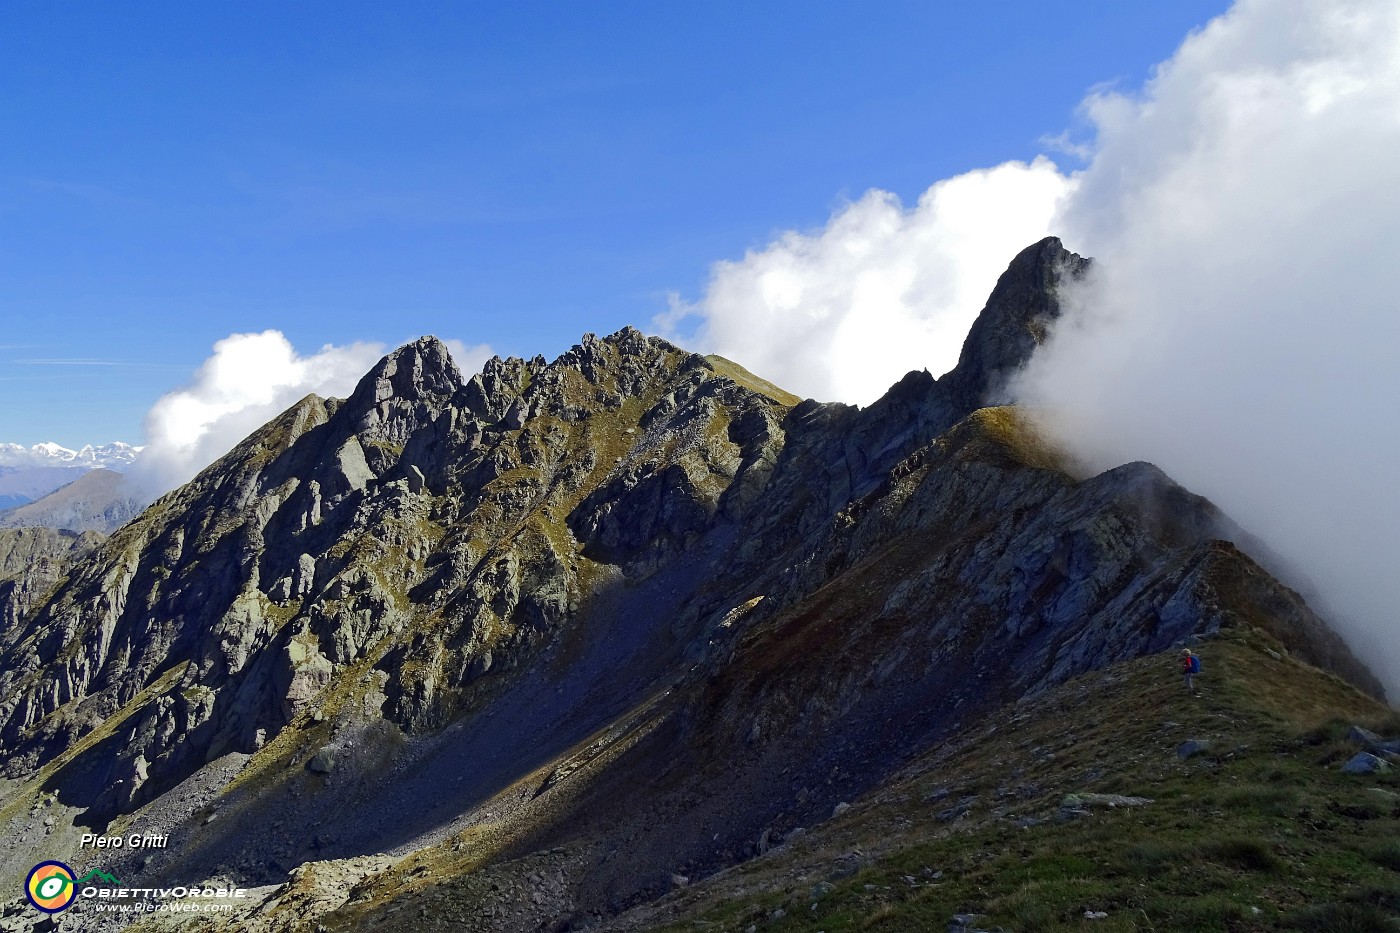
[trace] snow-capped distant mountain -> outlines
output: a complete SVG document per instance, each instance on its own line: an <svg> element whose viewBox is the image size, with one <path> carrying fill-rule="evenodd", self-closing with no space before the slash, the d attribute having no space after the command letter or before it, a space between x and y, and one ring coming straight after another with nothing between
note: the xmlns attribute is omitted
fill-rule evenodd
<svg viewBox="0 0 1400 933"><path fill-rule="evenodd" d="M76 451L52 442L45 442L29 447L13 443L0 443L0 467L84 467L90 469L103 468L120 472L128 468L135 460L143 448L134 446L119 441L101 445L86 445Z"/></svg>

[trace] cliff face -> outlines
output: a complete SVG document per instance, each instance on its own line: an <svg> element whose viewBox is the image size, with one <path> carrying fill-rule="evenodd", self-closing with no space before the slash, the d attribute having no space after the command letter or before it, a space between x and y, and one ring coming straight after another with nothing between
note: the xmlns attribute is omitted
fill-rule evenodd
<svg viewBox="0 0 1400 933"><path fill-rule="evenodd" d="M1079 478L1012 408L984 408L1059 315L1057 288L1088 265L1051 238L1017 255L972 330L957 368L941 379L913 372L867 409L797 400L722 359L697 356L629 328L603 340L591 336L555 361L496 359L465 381L438 340L426 337L384 358L343 402L309 396L75 563L57 586L0 619L0 749L7 775L50 790L97 825L147 805L209 763L236 752L243 769L223 798L238 818L206 825L184 816L180 869L271 879L304 860L438 844L466 826L496 826L476 866L565 842L607 859L559 867L569 903L579 910L614 909L660 890L676 865L700 871L743 857L872 783L982 711L1089 670L1244 622L1273 630L1294 652L1376 693L1380 686L1304 603L1223 538L1237 536L1226 518L1146 463Z"/></svg>
<svg viewBox="0 0 1400 933"><path fill-rule="evenodd" d="M18 623L36 604L46 599L72 565L95 549L103 539L101 534L92 531L81 533L56 530L44 526L0 530L0 640L17 629Z"/></svg>

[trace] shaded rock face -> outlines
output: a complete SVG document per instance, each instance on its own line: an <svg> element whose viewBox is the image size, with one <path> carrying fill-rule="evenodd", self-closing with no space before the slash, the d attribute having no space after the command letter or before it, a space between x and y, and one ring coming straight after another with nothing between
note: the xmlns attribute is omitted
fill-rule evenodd
<svg viewBox="0 0 1400 933"><path fill-rule="evenodd" d="M1013 408L984 408L1059 316L1056 288L1088 267L1051 238L1022 251L999 281L954 370L941 379L913 372L870 408L793 401L730 363L697 356L629 328L602 340L591 335L555 361L496 359L465 381L438 340L425 337L384 358L343 402L307 397L117 533L39 592L12 601L0 655L0 752L10 777L36 776L95 824L140 807L229 751L254 755L229 800L240 816L199 829L180 870L272 875L309 858L340 858L428 839L456 818L498 823L501 860L563 842L614 854L560 883L569 903L607 912L662 891L671 877L733 861L825 814L982 711L1092 669L1238 623L1269 627L1295 652L1376 693L1379 685L1303 602L1221 537L1237 536L1225 517L1147 464L1130 464L1092 478L1075 478Z"/></svg>
<svg viewBox="0 0 1400 933"><path fill-rule="evenodd" d="M1059 294L1060 284L1080 279L1090 271L1091 261L1064 250L1059 240L1052 236L1019 253L998 281L987 306L995 313L984 313L975 321L964 344L957 367L942 381L958 409L971 410L991 400L1000 400L1011 376L1024 365L1037 345L1044 341L1061 312Z"/></svg>
<svg viewBox="0 0 1400 933"><path fill-rule="evenodd" d="M93 551L103 539L101 534L92 531L81 533L38 527L24 527L13 529L0 530L0 644L7 644L12 631L36 603L46 598L71 565Z"/></svg>

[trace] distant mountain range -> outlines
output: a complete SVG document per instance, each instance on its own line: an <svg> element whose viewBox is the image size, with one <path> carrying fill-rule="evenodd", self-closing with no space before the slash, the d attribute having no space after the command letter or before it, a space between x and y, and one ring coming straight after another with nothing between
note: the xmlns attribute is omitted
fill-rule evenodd
<svg viewBox="0 0 1400 933"><path fill-rule="evenodd" d="M86 445L76 451L51 442L45 442L29 447L13 443L0 443L0 527L38 526L83 531L92 530L110 532L136 514L143 503L122 475L132 465L143 448L120 442L98 445ZM106 475L77 484L94 471Z"/></svg>
<svg viewBox="0 0 1400 933"><path fill-rule="evenodd" d="M101 445L85 445L76 451L51 442L44 442L28 447L14 443L0 443L0 468L64 467L69 466L91 469L104 468L121 472L128 468L135 460L143 448L134 446L119 441Z"/></svg>

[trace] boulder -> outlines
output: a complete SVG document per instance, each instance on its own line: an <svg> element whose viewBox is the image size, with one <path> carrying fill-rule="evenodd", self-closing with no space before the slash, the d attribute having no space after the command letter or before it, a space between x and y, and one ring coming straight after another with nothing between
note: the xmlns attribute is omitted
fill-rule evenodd
<svg viewBox="0 0 1400 933"><path fill-rule="evenodd" d="M1155 802L1151 799L1142 797L1097 793L1073 793L1065 796L1061 802L1061 808L1076 809L1091 807L1111 808L1143 806Z"/></svg>
<svg viewBox="0 0 1400 933"><path fill-rule="evenodd" d="M1349 740L1366 747L1370 747L1378 744L1383 741L1381 737L1375 733L1357 725L1353 725L1350 730L1348 736Z"/></svg>
<svg viewBox="0 0 1400 933"><path fill-rule="evenodd" d="M1366 752L1360 752L1342 766L1343 773L1352 774L1372 774L1389 769L1389 763L1373 754Z"/></svg>
<svg viewBox="0 0 1400 933"><path fill-rule="evenodd" d="M1363 746L1367 750L1376 754L1389 755L1400 754L1400 739L1392 740L1387 740L1375 733L1358 726L1352 725L1348 738L1352 741Z"/></svg>
<svg viewBox="0 0 1400 933"><path fill-rule="evenodd" d="M1177 750L1177 757L1183 760L1188 759L1205 751L1208 747L1208 743L1204 741L1192 739L1180 745Z"/></svg>

